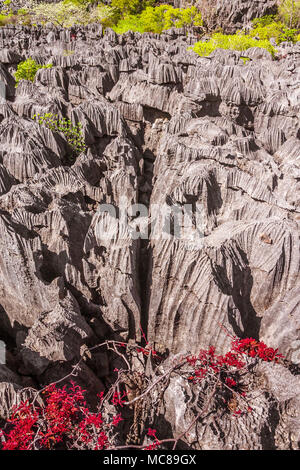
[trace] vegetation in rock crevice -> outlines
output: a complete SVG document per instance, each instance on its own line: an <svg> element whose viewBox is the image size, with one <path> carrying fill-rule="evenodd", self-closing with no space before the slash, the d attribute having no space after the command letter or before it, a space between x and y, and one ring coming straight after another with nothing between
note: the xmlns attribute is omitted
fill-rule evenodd
<svg viewBox="0 0 300 470"><path fill-rule="evenodd" d="M59 118L59 116L52 113L46 113L42 115L38 114L34 115L33 117L39 125L46 127L54 132L58 132L63 134L74 153L74 155L78 155L82 152L85 152L86 148L84 137L82 131L82 124L80 123L74 125L70 119L64 118Z"/></svg>
<svg viewBox="0 0 300 470"><path fill-rule="evenodd" d="M33 82L36 74L39 69L46 68L51 68L53 64L42 65L38 64L34 59L30 58L20 63L19 63L17 67L17 71L15 73L16 87L18 87L20 81L23 80L28 80Z"/></svg>

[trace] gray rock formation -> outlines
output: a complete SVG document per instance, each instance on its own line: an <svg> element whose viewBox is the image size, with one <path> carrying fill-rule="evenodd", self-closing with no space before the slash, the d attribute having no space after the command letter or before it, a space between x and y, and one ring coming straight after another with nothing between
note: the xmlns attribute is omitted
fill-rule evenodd
<svg viewBox="0 0 300 470"><path fill-rule="evenodd" d="M222 27L226 32L231 33L246 26L251 20L267 15L276 14L277 12L278 0L233 0L229 1L223 0L174 0L167 3L172 3L176 8L187 7L194 4L202 10L204 19L210 16L210 23Z"/></svg>
<svg viewBox="0 0 300 470"><path fill-rule="evenodd" d="M130 33L120 36L108 29L104 33L99 25L90 25L73 32L57 28L32 28L8 26L0 29L0 74L6 88L6 99L0 102L0 335L8 344L7 369L1 372L2 417L7 415L8 403L17 402L16 394L27 380L41 386L64 376L81 357L82 349L108 339L140 339L142 326L150 342L162 353L195 353L213 343L220 354L227 351L230 341L221 324L232 334L241 337L251 336L279 349L294 364L300 363L299 313L300 133L300 51L299 44L279 48L276 61L266 52L254 47L243 53L218 50L209 57L201 58L187 48L196 40L181 30L170 30L161 35ZM277 369L262 370L280 411L276 429L271 428L268 439L255 434L255 427L271 426L264 396L257 406L265 409L266 415L260 423L253 422L249 435L225 422L227 439L216 438L208 427L201 431L203 448L269 448L271 439L276 448L297 448L298 430L291 438L290 428L299 429L299 418L291 417L287 408L299 402L299 385L294 374ZM70 149L64 135L41 126L32 119L35 114L47 112L69 117L74 124L81 122L87 149L73 163L69 158ZM79 369L78 378L93 395L108 384L115 364L106 353L94 353ZM42 64L53 63L52 69L40 69L33 82L22 81L16 90L13 73L19 61L29 56ZM191 204L191 217L184 224L184 236L178 237L175 228L177 217L169 216L175 232L167 233L164 220L157 215L157 207L173 207L181 214L185 204ZM102 203L131 210L139 202L149 208L149 218L131 212L128 223L98 210ZM184 393L181 384L171 383L164 413L176 432L182 421L174 419L173 400ZM275 378L283 375L291 395L275 390ZM149 239L133 239L131 230L138 225L141 232L147 232L151 224L152 230ZM245 64L240 55L250 58ZM188 419L183 409L182 419Z"/></svg>

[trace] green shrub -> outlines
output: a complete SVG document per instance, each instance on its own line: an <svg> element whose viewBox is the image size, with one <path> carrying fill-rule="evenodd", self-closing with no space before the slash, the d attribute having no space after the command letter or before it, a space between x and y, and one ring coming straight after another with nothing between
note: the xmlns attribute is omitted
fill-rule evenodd
<svg viewBox="0 0 300 470"><path fill-rule="evenodd" d="M22 79L27 80L34 81L35 76L38 70L42 68L51 68L52 64L45 65L41 65L37 63L34 59L30 58L18 64L17 69L17 70L14 75L15 76L16 84L16 88Z"/></svg>
<svg viewBox="0 0 300 470"><path fill-rule="evenodd" d="M7 15L0 14L0 26L5 26L3 25L7 24Z"/></svg>
<svg viewBox="0 0 300 470"><path fill-rule="evenodd" d="M11 1L9 0L5 0L3 3L2 9L0 11L0 26L4 26L8 24L13 24L17 22L16 15L14 15L12 10L10 7Z"/></svg>
<svg viewBox="0 0 300 470"><path fill-rule="evenodd" d="M114 24L111 26L117 34L122 34L128 31L131 31L143 33L146 32L144 26L137 15L130 15L119 21L116 25Z"/></svg>
<svg viewBox="0 0 300 470"><path fill-rule="evenodd" d="M151 6L155 3L155 0L111 0L111 6L114 8L118 9L122 16L123 17L126 15L133 15L141 13L146 7Z"/></svg>
<svg viewBox="0 0 300 470"><path fill-rule="evenodd" d="M196 7L194 6L184 9L174 8L169 5L161 5L153 8L149 6L138 15L128 15L121 19L114 28L115 31L120 34L130 30L142 33L147 32L158 33L159 35L163 31L172 27L180 28L186 26L198 26L202 25L202 20L201 15Z"/></svg>
<svg viewBox="0 0 300 470"><path fill-rule="evenodd" d="M117 24L120 19L120 11L115 7L111 7L106 5L100 4L99 6L98 4L95 14L96 20L100 22L104 28L108 27L112 28Z"/></svg>
<svg viewBox="0 0 300 470"><path fill-rule="evenodd" d="M252 37L248 35L239 33L234 35L224 35L220 33L214 33L209 42L197 42L192 48L198 55L202 56L206 56L210 55L210 53L219 48L223 49L227 49L240 51L244 51L252 47L257 47L264 48L274 56L275 50L270 41L265 39L257 40Z"/></svg>
<svg viewBox="0 0 300 470"><path fill-rule="evenodd" d="M29 7L20 9L16 15L13 15L11 20L7 9L0 16L0 26L13 21L25 25L31 25L51 23L56 26L64 27L68 28L74 25L86 25L93 22L100 22L104 28L109 27L113 28L117 33L123 33L130 30L134 31L160 33L164 30L174 27L180 28L186 26L199 26L203 24L201 15L198 9L194 6L187 8L174 8L167 4L165 4L154 7L155 0L112 0L110 5L106 5L98 0L62 0L57 3L34 3Z"/></svg>
<svg viewBox="0 0 300 470"><path fill-rule="evenodd" d="M42 3L32 8L31 12L32 22L44 24L51 23L56 26L69 27L76 24L81 25L86 25L95 21L95 12L87 10L87 4L78 2L75 5L74 0L65 0L54 4Z"/></svg>
<svg viewBox="0 0 300 470"><path fill-rule="evenodd" d="M46 127L51 130L55 132L61 132L65 137L68 143L72 149L74 153L78 155L86 150L86 147L82 131L82 127L81 122L74 126L70 120L65 118L59 118L59 116L52 113L46 113L42 115L38 114L33 116L33 118L38 124Z"/></svg>
<svg viewBox="0 0 300 470"><path fill-rule="evenodd" d="M276 16L274 15L265 15L265 16L258 18L253 19L252 21L252 25L255 27L260 26L262 27L267 26L271 24L276 21Z"/></svg>
<svg viewBox="0 0 300 470"><path fill-rule="evenodd" d="M240 57L243 62L244 66L249 60L250 62L250 58L248 57Z"/></svg>
<svg viewBox="0 0 300 470"><path fill-rule="evenodd" d="M90 9L91 6L95 6L100 2L97 0L63 0L57 3L45 3L28 2L27 6L19 9L17 13L13 15L12 10L7 7L1 11L0 20L0 26L10 23L17 23L29 26L31 25L51 23L57 26L68 27L72 26L74 24L88 24L98 19L95 16L96 8Z"/></svg>
<svg viewBox="0 0 300 470"><path fill-rule="evenodd" d="M180 28L186 26L201 26L203 23L202 18L200 13L194 5L192 7L184 9L176 8L178 9L168 8L166 11L164 17L164 29L168 29L174 27Z"/></svg>
<svg viewBox="0 0 300 470"><path fill-rule="evenodd" d="M296 42L296 37L297 29L291 29L287 27L280 21L275 21L274 16L268 16L258 19L254 20L252 23L254 27L249 33L250 37L257 37L262 40L266 39L267 40L274 38L277 44L278 44L284 41L289 41Z"/></svg>
<svg viewBox="0 0 300 470"><path fill-rule="evenodd" d="M9 0L5 0L2 5L1 14L8 15L12 14L11 3L11 1Z"/></svg>

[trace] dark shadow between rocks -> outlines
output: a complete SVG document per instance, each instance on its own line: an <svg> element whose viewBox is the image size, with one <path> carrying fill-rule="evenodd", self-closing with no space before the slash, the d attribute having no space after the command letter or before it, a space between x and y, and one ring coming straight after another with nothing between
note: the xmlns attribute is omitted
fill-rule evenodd
<svg viewBox="0 0 300 470"><path fill-rule="evenodd" d="M268 425L265 423L262 429L260 434L262 447L262 450L276 450L275 435L276 429L278 425L280 420L280 416L277 403L273 402L269 409L268 417L267 421Z"/></svg>
<svg viewBox="0 0 300 470"><path fill-rule="evenodd" d="M234 333L239 337L251 337L257 340L259 339L259 335L261 319L258 316L251 302L251 292L253 285L253 279L246 254L240 247L236 247L243 262L243 266L240 266L232 260L232 282L229 281L225 268L219 265L214 266L213 269L215 276L215 280L218 286L225 295L231 296L235 307L239 313L243 329L240 328L234 313L234 309L229 309L228 314L228 320L233 329Z"/></svg>

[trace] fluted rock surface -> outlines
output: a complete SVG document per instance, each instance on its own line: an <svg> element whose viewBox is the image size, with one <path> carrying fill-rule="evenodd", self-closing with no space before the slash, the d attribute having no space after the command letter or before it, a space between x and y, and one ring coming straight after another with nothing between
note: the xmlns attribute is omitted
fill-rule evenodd
<svg viewBox="0 0 300 470"><path fill-rule="evenodd" d="M251 58L245 64L239 52L217 50L209 58L201 58L187 48L196 40L181 30L170 30L161 35L128 33L121 37L96 25L75 30L75 40L69 30L11 27L0 28L0 75L6 89L6 99L0 102L0 335L9 344L11 376L6 371L0 393L14 402L25 377L41 385L66 375L81 356L83 348L109 338L121 339L140 338L142 327L157 350L173 354L196 351L213 343L220 354L226 351L230 341L221 324L234 336L252 336L280 349L289 361L300 364L299 309L300 138L300 52L299 45L287 45L279 51L275 60L265 51L253 47L241 55ZM75 123L81 122L87 149L73 163L68 160L68 143L63 135L39 125L32 119L35 114L47 112L67 116ZM94 353L78 372L78 379L92 392L102 390L113 368L105 354ZM175 208L180 214L186 204L192 205L191 217L184 224L184 237L166 233L164 222L157 214L157 207ZM19 61L30 56L42 64L53 63L53 68L38 71L33 83L22 81L16 90L13 74ZM129 209L128 223L99 210L101 203ZM263 448L265 442L243 435L236 447ZM149 209L149 217L130 212L139 202ZM201 437L206 447L217 447L207 428ZM290 420L283 413L277 440L284 448L284 420ZM237 431L233 428L223 448L232 448ZM171 390L166 415L173 419L171 407L176 383ZM149 239L136 239L131 235L137 226ZM286 401L282 395L279 401L284 409ZM290 387L295 377L289 374ZM201 226L195 223L198 214Z"/></svg>
<svg viewBox="0 0 300 470"><path fill-rule="evenodd" d="M278 0L196 0L173 0L171 3L176 7L187 7L191 5L195 5L201 9L204 13L204 19L209 15L210 17L210 21L216 25L221 26L226 32L233 32L247 25L252 19L261 17L265 15L275 14L277 12L278 4Z"/></svg>

